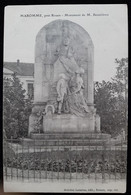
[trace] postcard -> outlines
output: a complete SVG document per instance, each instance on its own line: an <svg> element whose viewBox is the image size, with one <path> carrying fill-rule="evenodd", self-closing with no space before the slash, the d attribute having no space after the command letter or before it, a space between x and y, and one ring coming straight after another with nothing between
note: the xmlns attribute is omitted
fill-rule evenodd
<svg viewBox="0 0 131 195"><path fill-rule="evenodd" d="M5 192L50 192L79 193L122 193L126 192L127 161L128 119L128 29L127 4L85 4L73 5L69 5L23 5L9 6L5 7L4 28L4 51L3 74L3 155L4 189Z"/></svg>

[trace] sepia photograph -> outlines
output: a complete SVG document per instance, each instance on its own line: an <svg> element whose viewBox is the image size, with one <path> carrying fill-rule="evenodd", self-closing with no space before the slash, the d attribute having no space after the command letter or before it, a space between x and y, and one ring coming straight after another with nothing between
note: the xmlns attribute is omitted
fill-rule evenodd
<svg viewBox="0 0 131 195"><path fill-rule="evenodd" d="M127 163L128 133L128 29L127 4L98 4L69 5L26 5L6 6L4 13L4 34L3 79L3 164L4 192L52 192L75 193L126 193Z"/></svg>

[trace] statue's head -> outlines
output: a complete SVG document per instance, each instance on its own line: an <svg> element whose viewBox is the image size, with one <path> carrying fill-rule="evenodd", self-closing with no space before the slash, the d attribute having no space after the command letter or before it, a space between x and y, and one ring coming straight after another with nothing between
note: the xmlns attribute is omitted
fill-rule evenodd
<svg viewBox="0 0 131 195"><path fill-rule="evenodd" d="M70 40L69 36L66 36L65 38L64 36L63 43L66 47L67 46L69 45Z"/></svg>
<svg viewBox="0 0 131 195"><path fill-rule="evenodd" d="M62 74L59 74L59 78L61 79L65 79L66 81L66 75L64 73L60 73Z"/></svg>
<svg viewBox="0 0 131 195"><path fill-rule="evenodd" d="M75 71L76 74L80 75L84 74L84 69L80 67L80 68Z"/></svg>

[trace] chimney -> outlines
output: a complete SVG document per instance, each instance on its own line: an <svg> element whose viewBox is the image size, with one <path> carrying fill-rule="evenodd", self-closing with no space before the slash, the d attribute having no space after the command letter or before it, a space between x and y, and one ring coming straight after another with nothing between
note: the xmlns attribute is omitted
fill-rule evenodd
<svg viewBox="0 0 131 195"><path fill-rule="evenodd" d="M18 60L17 58L17 66L19 66L20 62L19 58Z"/></svg>

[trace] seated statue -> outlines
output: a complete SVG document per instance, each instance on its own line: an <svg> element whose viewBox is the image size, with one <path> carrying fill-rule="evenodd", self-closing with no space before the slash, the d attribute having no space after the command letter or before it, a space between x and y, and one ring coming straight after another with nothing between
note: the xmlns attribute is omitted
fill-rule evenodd
<svg viewBox="0 0 131 195"><path fill-rule="evenodd" d="M68 97L69 106L70 110L70 113L74 114L78 116L84 116L87 112L88 114L89 110L87 104L85 97L84 99L83 90L84 86L82 77L81 76L83 73L84 75L84 69L80 68L79 69L75 71L75 73L74 77L70 79L69 83L70 95Z"/></svg>
<svg viewBox="0 0 131 195"><path fill-rule="evenodd" d="M58 114L61 114L61 112L74 114L78 116L85 116L85 114L89 112L89 111L86 100L83 95L83 90L84 86L82 76L83 73L84 75L84 69L79 66L76 62L74 57L74 53L73 49L70 45L70 38L66 36L63 40L63 43L57 52L58 52L58 58L54 65L54 81L56 81L59 75L60 79L57 82L57 90L58 98L57 96L58 108Z"/></svg>
<svg viewBox="0 0 131 195"><path fill-rule="evenodd" d="M85 114L89 112L89 111L86 100L84 97L83 92L84 87L83 80L81 76L83 73L84 75L84 69L80 68L75 71L75 75L67 82L67 78L66 78L65 74L60 74L59 77L60 78L57 83L57 90L58 98L57 96L58 108L58 114L61 114L61 110L62 111L65 113L69 113L74 114L77 116L85 116Z"/></svg>

